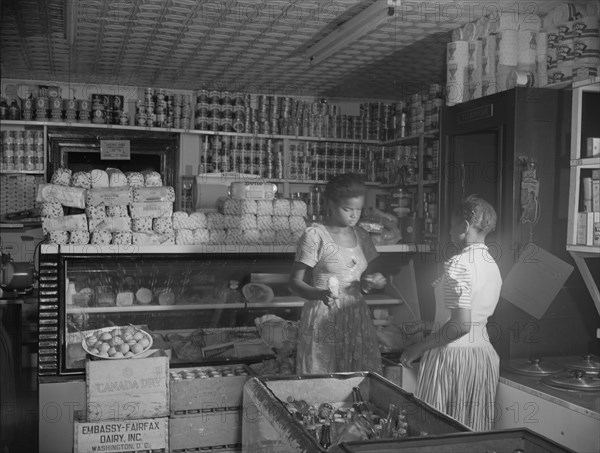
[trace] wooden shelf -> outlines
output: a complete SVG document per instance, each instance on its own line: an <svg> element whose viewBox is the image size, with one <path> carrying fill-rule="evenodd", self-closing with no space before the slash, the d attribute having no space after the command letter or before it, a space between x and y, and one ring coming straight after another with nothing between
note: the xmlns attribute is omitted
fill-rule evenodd
<svg viewBox="0 0 600 453"><path fill-rule="evenodd" d="M404 137L394 139L385 141L379 142L382 146L392 146L405 143L416 142L422 138L427 138L434 139L439 137L439 130L432 130L423 133Z"/></svg>

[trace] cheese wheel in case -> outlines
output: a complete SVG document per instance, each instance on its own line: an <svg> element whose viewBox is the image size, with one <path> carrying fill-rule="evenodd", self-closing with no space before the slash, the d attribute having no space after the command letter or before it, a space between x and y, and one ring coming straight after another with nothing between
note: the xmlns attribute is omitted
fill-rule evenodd
<svg viewBox="0 0 600 453"><path fill-rule="evenodd" d="M153 297L152 292L150 289L142 287L137 290L135 294L137 304L138 303L144 305L150 304L152 301Z"/></svg>

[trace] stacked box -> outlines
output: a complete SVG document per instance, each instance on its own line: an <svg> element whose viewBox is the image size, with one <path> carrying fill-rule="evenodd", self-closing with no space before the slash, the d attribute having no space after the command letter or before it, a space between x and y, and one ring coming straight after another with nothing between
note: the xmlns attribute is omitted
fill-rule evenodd
<svg viewBox="0 0 600 453"><path fill-rule="evenodd" d="M242 440L242 394L243 386L248 379L251 372L246 365L202 367L172 369L170 373L170 387L171 391L170 410L171 417L169 427L171 453L181 453L195 449L213 449L222 452L240 452Z"/></svg>
<svg viewBox="0 0 600 453"><path fill-rule="evenodd" d="M81 453L96 451L148 451L169 452L169 364L167 356L162 355L136 359L100 360L88 359L86 363L86 412L74 422L74 443L76 452Z"/></svg>

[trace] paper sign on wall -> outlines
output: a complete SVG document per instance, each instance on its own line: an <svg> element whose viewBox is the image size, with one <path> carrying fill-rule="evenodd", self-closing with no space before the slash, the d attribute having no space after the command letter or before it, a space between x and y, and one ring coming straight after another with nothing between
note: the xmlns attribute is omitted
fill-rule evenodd
<svg viewBox="0 0 600 453"><path fill-rule="evenodd" d="M530 243L525 248L503 282L501 296L526 312L538 319L542 317L573 270L573 266L546 251L535 244Z"/></svg>
<svg viewBox="0 0 600 453"><path fill-rule="evenodd" d="M101 160L130 160L130 140L101 140Z"/></svg>

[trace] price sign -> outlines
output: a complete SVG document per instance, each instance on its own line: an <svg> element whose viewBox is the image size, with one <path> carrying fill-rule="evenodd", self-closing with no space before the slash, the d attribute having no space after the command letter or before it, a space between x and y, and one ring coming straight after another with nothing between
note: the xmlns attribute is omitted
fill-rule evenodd
<svg viewBox="0 0 600 453"><path fill-rule="evenodd" d="M130 160L130 140L101 140L101 160Z"/></svg>

